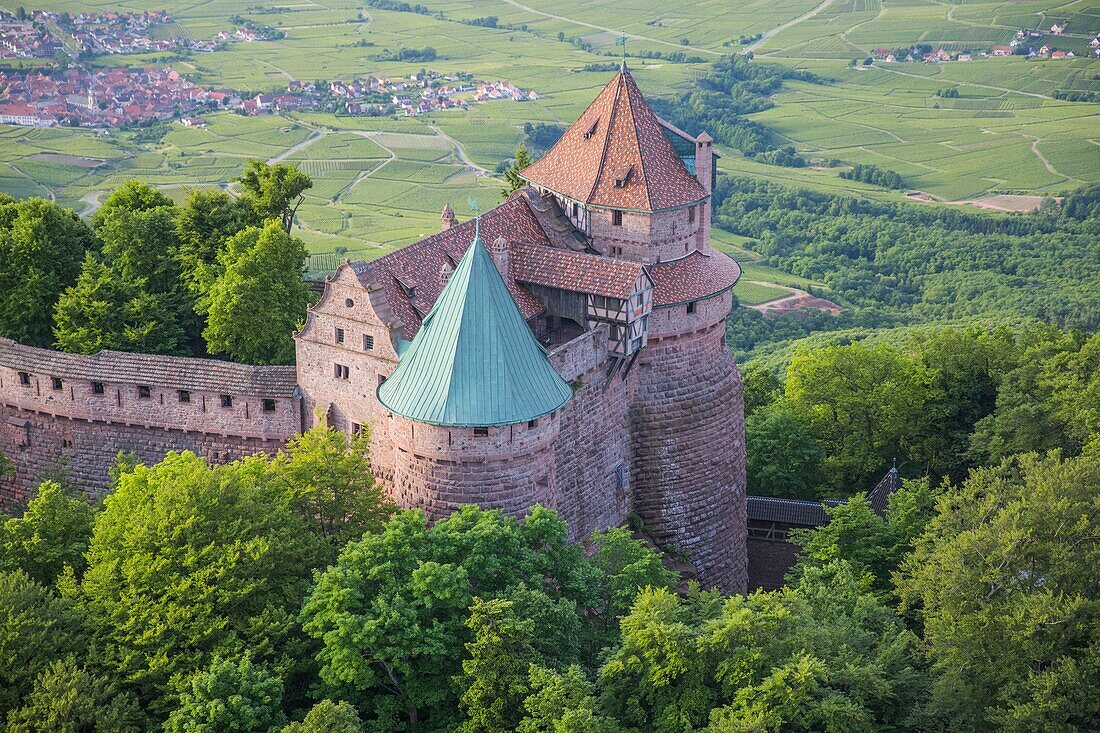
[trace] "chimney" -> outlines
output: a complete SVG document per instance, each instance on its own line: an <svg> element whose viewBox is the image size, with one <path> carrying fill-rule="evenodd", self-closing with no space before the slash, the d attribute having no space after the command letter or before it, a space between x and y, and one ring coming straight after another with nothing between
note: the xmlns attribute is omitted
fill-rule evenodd
<svg viewBox="0 0 1100 733"><path fill-rule="evenodd" d="M439 279L441 286L446 286L454 269L450 262L444 261L441 267Z"/></svg>
<svg viewBox="0 0 1100 733"><path fill-rule="evenodd" d="M455 214L449 202L444 205L441 215L441 231L446 231L452 228L455 223Z"/></svg>
<svg viewBox="0 0 1100 733"><path fill-rule="evenodd" d="M509 274L509 246L507 241L503 236L499 236L493 241L490 253L495 264L502 277L507 281Z"/></svg>
<svg viewBox="0 0 1100 733"><path fill-rule="evenodd" d="M707 193L712 194L712 179L714 162L713 139L707 132L703 131L697 136L695 144L695 174L697 179ZM696 249L702 252L710 252L711 202L709 198L697 205Z"/></svg>

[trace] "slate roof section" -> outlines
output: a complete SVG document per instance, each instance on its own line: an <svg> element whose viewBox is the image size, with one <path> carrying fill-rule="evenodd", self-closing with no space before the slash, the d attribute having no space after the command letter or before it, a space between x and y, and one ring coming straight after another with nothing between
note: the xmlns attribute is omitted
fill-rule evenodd
<svg viewBox="0 0 1100 733"><path fill-rule="evenodd" d="M587 205L652 212L691 205L706 198L708 193L687 169L665 135L662 124L649 107L630 72L623 68L607 85L560 139L543 157L521 172L521 176L531 183Z"/></svg>
<svg viewBox="0 0 1100 733"><path fill-rule="evenodd" d="M413 243L371 262L357 261L352 266L365 288L375 284L382 288L391 309L402 321L405 339L412 339L420 327L423 319L443 290L440 273L445 263L454 266L462 259L474 236L474 220L468 220L447 230ZM525 197L521 195L515 195L502 205L486 212L481 217L481 234L488 242L502 236L509 242L523 242L547 246L551 244ZM525 319L531 318L544 310L543 305L523 287L510 280L508 288Z"/></svg>
<svg viewBox="0 0 1100 733"><path fill-rule="evenodd" d="M633 291L634 284L643 271L642 265L638 263L611 259L569 251L531 245L517 244L510 248L510 274L516 281L564 290L624 299Z"/></svg>
<svg viewBox="0 0 1100 733"><path fill-rule="evenodd" d="M883 478L868 495L868 501L873 511L882 516L884 516L888 508L890 496L898 490L902 484L896 467L892 467Z"/></svg>
<svg viewBox="0 0 1100 733"><path fill-rule="evenodd" d="M391 412L421 423L454 427L480 427L516 424L536 419L561 407L572 396L572 388L558 375L532 333L479 236L476 235L390 377L377 388L377 398Z"/></svg>
<svg viewBox="0 0 1100 733"><path fill-rule="evenodd" d="M736 262L724 254L717 252L706 254L696 250L680 258L648 266L648 271L654 282L654 308L702 299L732 288L741 277L741 269Z"/></svg>
<svg viewBox="0 0 1100 733"><path fill-rule="evenodd" d="M278 398L292 398L297 385L295 366L254 366L216 360L145 354L105 350L93 355L80 355L22 345L8 339L0 338L0 360L12 369L40 375L56 376L66 380L144 385L201 392L224 393L245 397Z"/></svg>
<svg viewBox="0 0 1100 733"><path fill-rule="evenodd" d="M826 510L826 506L837 506L845 502L837 500L827 500L820 502L765 497L747 496L747 517L749 521L775 522L776 523L801 527L817 527L828 523L829 519Z"/></svg>

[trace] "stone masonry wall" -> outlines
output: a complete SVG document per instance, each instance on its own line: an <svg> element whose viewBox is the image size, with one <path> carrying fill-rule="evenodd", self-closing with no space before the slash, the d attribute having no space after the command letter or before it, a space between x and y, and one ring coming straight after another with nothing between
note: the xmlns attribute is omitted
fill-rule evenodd
<svg viewBox="0 0 1100 733"><path fill-rule="evenodd" d="M574 386L574 395L560 411L561 425L558 438L553 446L559 496L558 511L569 527L571 539L584 541L592 532L623 524L630 511L631 473L628 414L628 397L631 377L614 376L609 382L606 378L608 329L602 325L562 346L551 354L551 362L560 375Z"/></svg>
<svg viewBox="0 0 1100 733"><path fill-rule="evenodd" d="M728 591L743 591L746 586L746 515L742 387L739 370L725 342L724 315L729 312L729 293L697 303L695 313L687 314L684 305L654 310L649 345L641 353L637 367L637 385L631 408L635 508L662 546L686 553L698 572L701 583Z"/></svg>
<svg viewBox="0 0 1100 733"><path fill-rule="evenodd" d="M748 571L748 590L762 589L771 591L783 587L786 573L796 563L799 551L799 547L784 541L753 538L748 538L747 543Z"/></svg>
<svg viewBox="0 0 1100 733"><path fill-rule="evenodd" d="M475 428L440 427L418 423L395 416L389 417L393 456L393 477L390 486L392 498L402 507L422 509L431 520L442 518L465 504L476 504L486 509L500 509L511 516L523 516L537 503L556 510L559 504L555 479L555 468L551 446L558 433L558 417L549 415L535 421L535 425L521 424L484 428L487 434L479 435Z"/></svg>
<svg viewBox="0 0 1100 733"><path fill-rule="evenodd" d="M703 219L700 214L705 208L698 206L653 213L622 212L622 225L612 225L612 210L593 209L590 214L590 234L597 249L606 256L646 263L671 260L683 256L696 248L698 233L702 226Z"/></svg>

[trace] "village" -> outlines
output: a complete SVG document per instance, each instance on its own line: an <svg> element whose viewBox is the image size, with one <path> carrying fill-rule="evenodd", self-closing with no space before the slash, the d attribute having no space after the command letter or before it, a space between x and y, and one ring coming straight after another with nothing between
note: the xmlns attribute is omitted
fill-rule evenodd
<svg viewBox="0 0 1100 733"><path fill-rule="evenodd" d="M952 62L969 62L975 58L1021 56L1034 59L1050 59L1055 60L1072 59L1076 57L1075 51L1056 48L1054 40L1042 41L1049 36L1063 36L1066 31L1066 25L1053 23L1048 31L1023 29L1017 30L1014 37L1009 44L993 46L991 50L954 52L924 44L919 44L908 48L896 49L879 48L874 50L873 55L874 60L890 63L903 62L943 63ZM1090 39L1088 44L1090 55L1100 59L1100 32L1089 32L1087 35Z"/></svg>
<svg viewBox="0 0 1100 733"><path fill-rule="evenodd" d="M0 72L0 124L40 127L64 125L98 128L118 128L177 118L186 126L203 126L203 112L232 109L242 114L259 115L298 110L374 116L394 115L413 116L446 109L463 109L472 104L499 100L516 101L539 99L536 91L525 91L506 81L477 82L468 74L445 74L423 70L403 80L372 76L351 81L311 82L290 81L285 90L275 93L246 94L232 89L204 89L168 67L99 69L92 70L74 67L61 71Z"/></svg>

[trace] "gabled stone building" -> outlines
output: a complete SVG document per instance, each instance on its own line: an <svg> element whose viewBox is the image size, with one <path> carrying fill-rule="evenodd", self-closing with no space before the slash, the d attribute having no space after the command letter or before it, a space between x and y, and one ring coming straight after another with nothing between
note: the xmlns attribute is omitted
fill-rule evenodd
<svg viewBox="0 0 1100 733"><path fill-rule="evenodd" d="M280 370L159 357L142 373L89 367L98 357L53 358L54 352L0 344L0 449L19 465L18 485L28 485L47 462L78 455L72 477L92 486L103 482L115 451L134 450L143 460L158 460L169 448L196 449L216 461L274 447L319 420L348 432L371 430L373 469L398 503L438 518L464 503L476 503L522 516L536 501L559 511L577 540L638 515L658 542L690 559L704 584L730 591L746 588L746 510L741 376L725 340L725 324L740 268L709 244L715 150L708 135L692 137L656 117L624 66L547 154L521 174L529 184L478 219L460 223L449 205L443 210L440 232L371 262L345 262L329 279L296 338L297 366Z"/></svg>

